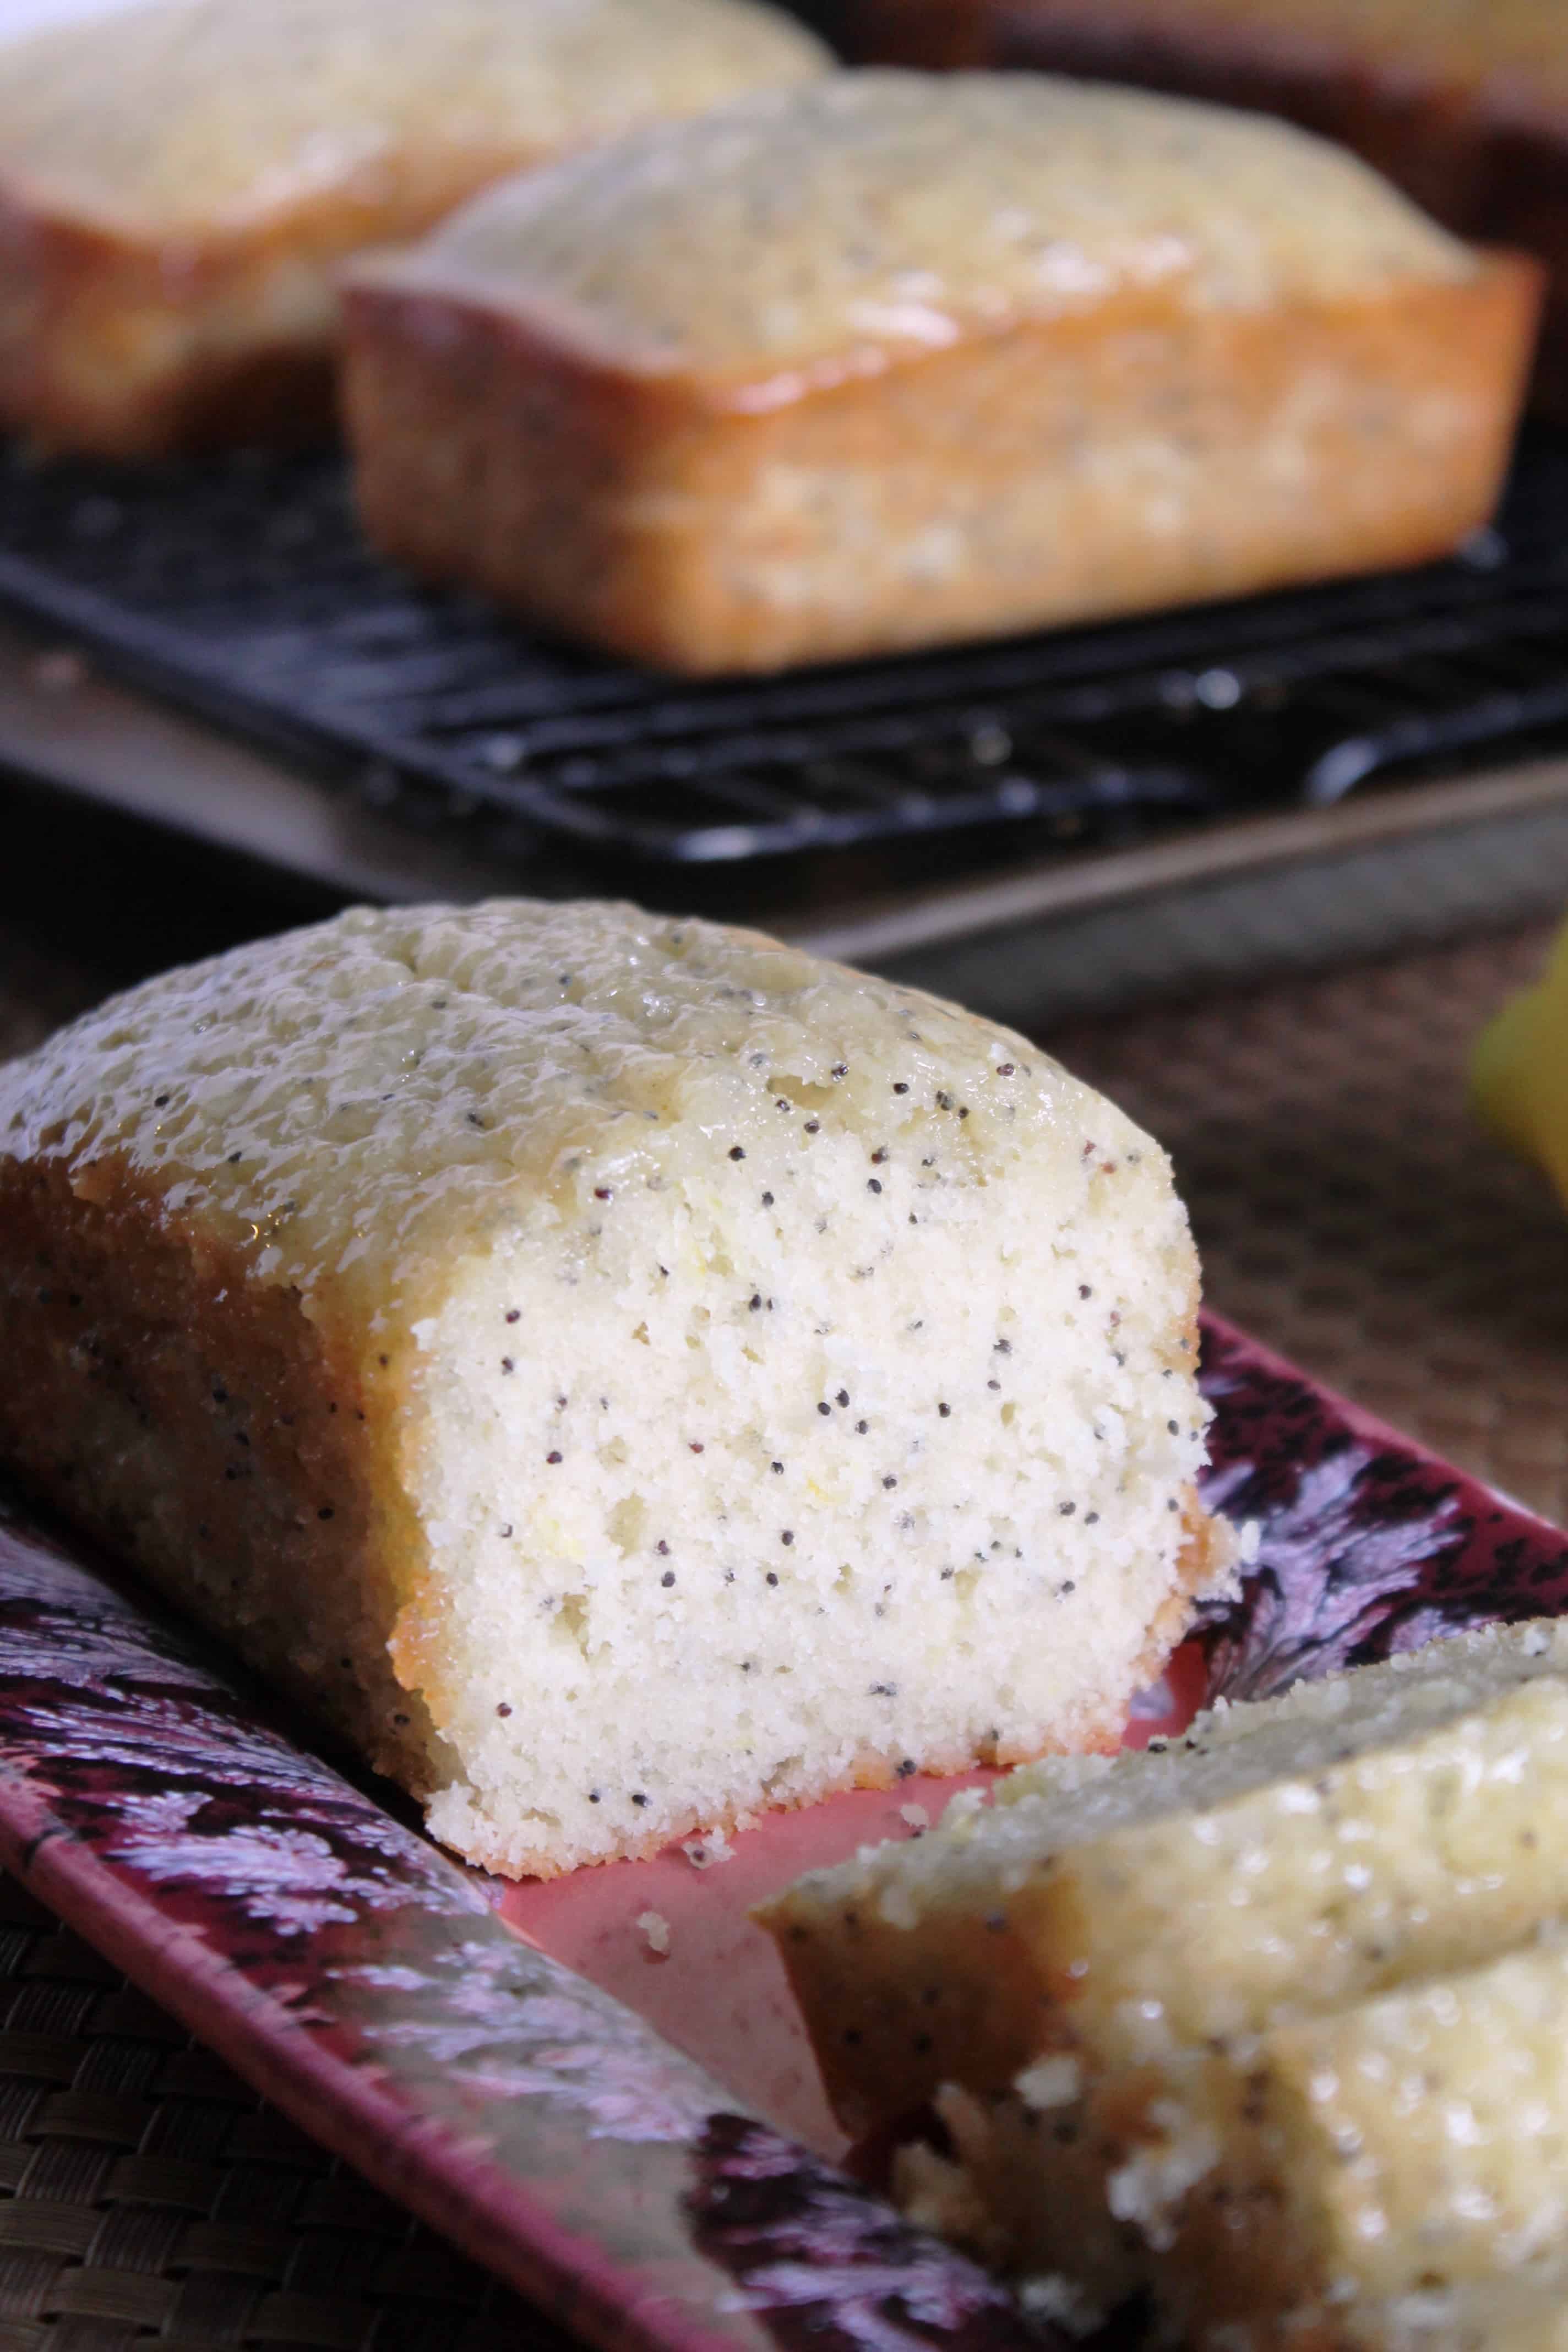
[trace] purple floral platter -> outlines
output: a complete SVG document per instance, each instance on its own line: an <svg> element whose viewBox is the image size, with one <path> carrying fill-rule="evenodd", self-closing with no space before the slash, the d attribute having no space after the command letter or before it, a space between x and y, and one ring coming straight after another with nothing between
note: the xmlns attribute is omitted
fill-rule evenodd
<svg viewBox="0 0 1568 2352"><path fill-rule="evenodd" d="M913 1834L958 1783L911 1782L768 1821L725 1850L692 1842L651 1864L613 1866L543 1889L500 1889L434 1849L397 1806L324 1761L282 1709L79 1543L9 1504L0 1517L0 1863L305 2128L582 2336L613 2352L757 2352L771 2345L827 2352L999 2352L1042 2341L1003 2289L845 2170L770 1949L744 1914L763 1888L878 1834ZM1557 1613L1568 1606L1568 1538L1378 1424L1213 1318L1205 1325L1205 1383L1216 1409L1207 1495L1249 1532L1243 1598L1208 1618L1142 1722L1220 1694L1252 1696L1488 1621Z"/></svg>

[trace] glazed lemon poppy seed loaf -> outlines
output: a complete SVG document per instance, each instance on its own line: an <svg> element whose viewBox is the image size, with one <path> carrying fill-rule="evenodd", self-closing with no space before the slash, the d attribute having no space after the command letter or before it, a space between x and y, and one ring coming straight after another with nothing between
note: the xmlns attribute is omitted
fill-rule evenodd
<svg viewBox="0 0 1568 2352"><path fill-rule="evenodd" d="M1206 1415L1194 1381L1196 1261L1164 1157L1116 1110L1014 1035L941 1003L742 932L606 906L502 902L467 911L361 912L142 985L0 1075L0 1453L350 1732L372 1759L427 1798L432 1830L478 1863L544 1874L902 1771L1117 1740L1128 1696L1184 1628L1192 1595L1225 1581L1231 1543L1194 1498Z"/></svg>
<svg viewBox="0 0 1568 2352"><path fill-rule="evenodd" d="M754 0L141 0L112 16L0 42L0 419L55 444L125 456L318 425L329 415L336 262L363 247L416 236L491 180L656 118L698 112L747 90L793 82L826 69L826 55L802 28Z"/></svg>
<svg viewBox="0 0 1568 2352"><path fill-rule="evenodd" d="M847 74L646 131L486 194L418 249L355 267L347 299L346 409L365 522L382 546L424 572L481 585L531 618L678 671L757 670L1137 610L1426 558L1450 548L1491 510L1527 362L1536 300L1533 266L1472 255L1343 152L1285 126L1187 102L1030 76Z"/></svg>

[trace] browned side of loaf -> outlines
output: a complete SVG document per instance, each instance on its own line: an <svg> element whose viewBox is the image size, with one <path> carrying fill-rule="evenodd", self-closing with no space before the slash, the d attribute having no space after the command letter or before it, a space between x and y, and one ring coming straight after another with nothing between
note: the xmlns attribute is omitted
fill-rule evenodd
<svg viewBox="0 0 1568 2352"><path fill-rule="evenodd" d="M1074 321L1026 322L747 414L732 388L693 378L642 378L582 351L567 332L393 280L363 280L349 295L344 394L361 509L372 538L423 575L480 586L531 621L679 673L762 671L1125 614L1418 562L1445 553L1493 510L1535 328L1538 287L1533 265L1499 256L1468 282L1411 287L1366 301L1194 316L1163 294L1138 295ZM1165 485L1137 471L1150 447L1169 451L1181 488L1181 523L1147 518Z"/></svg>
<svg viewBox="0 0 1568 2352"><path fill-rule="evenodd" d="M900 63L936 68L1012 68L1122 82L1276 115L1350 147L1454 232L1475 241L1531 252L1551 273L1531 399L1538 411L1568 420L1568 110L1542 110L1528 90L1456 79L1406 58L1396 74L1348 47L1342 36L1316 30L1311 0L1301 0L1295 26L1213 22L1201 7L1172 7L1166 0L837 0L824 28L844 55L859 63Z"/></svg>
<svg viewBox="0 0 1568 2352"><path fill-rule="evenodd" d="M306 445L330 436L335 416L332 365L319 339L276 338L223 352L202 348L196 320L203 301L244 301L247 272L208 260L173 289L157 256L67 226L17 226L0 203L0 425L24 435L42 457L69 450L120 460L152 459L236 444Z"/></svg>
<svg viewBox="0 0 1568 2352"><path fill-rule="evenodd" d="M108 1163L78 1173L0 1160L0 1456L68 1517L237 1647L249 1662L345 1733L373 1761L417 1792L429 1785L429 1729L422 1704L395 1681L386 1650L400 1596L393 1587L396 1561L412 1556L395 1463L386 1459L388 1423L351 1351L303 1311L298 1294L247 1282L242 1265L208 1228L169 1211Z"/></svg>
<svg viewBox="0 0 1568 2352"><path fill-rule="evenodd" d="M1072 1990L1064 1983L1047 1997L1035 1953L1001 1911L985 1920L955 1909L936 1933L915 1937L883 1919L878 1910L851 1906L832 1931L820 1933L785 1900L762 1906L759 1916L774 1937L810 2038L829 2106L850 2138L863 2138L928 2100L947 2082L976 2093L1001 2092L1037 2057L1060 2042L1051 2009Z"/></svg>
<svg viewBox="0 0 1568 2352"><path fill-rule="evenodd" d="M121 459L152 458L242 443L303 444L328 436L335 424L335 352L328 323L292 329L276 324L279 294L306 277L324 280L342 258L373 241L414 238L516 159L485 154L416 173L405 167L395 201L371 204L342 192L276 213L258 229L161 241L55 215L0 172L0 427L23 433L44 453L69 449Z"/></svg>

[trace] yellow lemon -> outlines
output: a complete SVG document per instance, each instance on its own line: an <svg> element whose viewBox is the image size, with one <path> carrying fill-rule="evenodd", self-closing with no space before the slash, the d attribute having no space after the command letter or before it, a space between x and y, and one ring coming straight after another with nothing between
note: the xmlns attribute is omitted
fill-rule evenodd
<svg viewBox="0 0 1568 2352"><path fill-rule="evenodd" d="M1568 1200L1568 929L1566 925L1557 939L1541 982L1509 1003L1482 1033L1472 1057L1471 1078L1473 1100L1482 1121L1503 1140L1544 1169L1564 1198Z"/></svg>

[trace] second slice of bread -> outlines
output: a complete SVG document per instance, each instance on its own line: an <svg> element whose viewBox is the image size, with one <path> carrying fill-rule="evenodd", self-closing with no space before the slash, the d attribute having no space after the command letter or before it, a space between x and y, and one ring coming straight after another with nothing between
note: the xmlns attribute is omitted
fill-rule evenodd
<svg viewBox="0 0 1568 2352"><path fill-rule="evenodd" d="M1568 1901L1568 1626L1489 1630L1269 1701L1226 1708L1166 1750L1025 1767L987 1809L961 1797L930 1836L888 1843L803 1880L763 1908L805 2014L828 2093L846 2128L862 2134L916 2106L944 2081L978 2092L1002 2089L1042 2053L1068 2053L1090 2074L1153 2063L1444 1969L1481 1960Z"/></svg>
<svg viewBox="0 0 1568 2352"><path fill-rule="evenodd" d="M937 2100L953 2147L951 2159L918 2146L900 2155L897 2178L905 2207L1018 2276L1061 2276L1090 2309L1110 2310L1140 2291L1154 2295L1170 2332L1217 2349L1247 2327L1377 2345L1397 2305L1420 2295L1479 2294L1560 2258L1568 2225L1568 1959L1560 1922L1549 1921L1543 1939L1473 1969L1443 1974L1263 2032L1225 2051L1190 2050L1171 2062L1069 2087L1047 2063L1024 2071L1009 2092L983 2099L949 2088Z"/></svg>
<svg viewBox="0 0 1568 2352"><path fill-rule="evenodd" d="M1456 2294L1479 2348L1545 2323L1541 2274L1568 2231L1568 1625L1489 1629L1261 1703L1218 1709L1163 1751L1037 1764L1009 1777L988 1811L963 1798L941 1829L805 1879L767 1908L839 2114L852 2128L891 2121L930 2095L950 2138L945 2155L918 2144L900 2151L896 2178L906 2210L1009 2271L1084 2326L1144 2293L1175 2340L1265 2352L1420 2341L1411 2300L1437 2299L1433 2344L1452 2339Z"/></svg>

